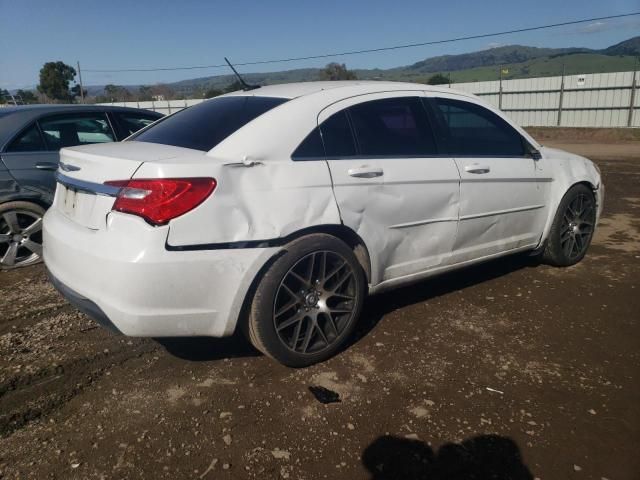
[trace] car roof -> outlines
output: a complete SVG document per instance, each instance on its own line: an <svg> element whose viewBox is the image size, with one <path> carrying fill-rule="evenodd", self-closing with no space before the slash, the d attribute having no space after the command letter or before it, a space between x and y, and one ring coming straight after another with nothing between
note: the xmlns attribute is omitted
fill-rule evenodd
<svg viewBox="0 0 640 480"><path fill-rule="evenodd" d="M382 81L355 81L309 82L271 85L245 91L237 91L208 101L215 102L217 98L232 96L278 97L290 100L257 117L222 141L206 154L228 162L238 157L274 159L289 158L290 154L311 131L319 125L321 112L328 108L341 108L339 102L350 99L360 99L364 102L367 95L379 95L379 99L388 96L420 95L418 92L462 99L476 103L505 118L498 110L472 94L448 88L415 83L409 83ZM509 120L504 119L533 145L538 145L523 129Z"/></svg>
<svg viewBox="0 0 640 480"><path fill-rule="evenodd" d="M262 86L253 90L233 92L225 96L261 96L285 98L292 99L320 93L324 91L329 92L338 89L349 88L349 95L356 95L386 91L420 90L430 92L450 92L453 90L446 87L438 87L424 84L403 82L382 81L370 80L351 80L349 81L322 81L304 82L281 84ZM465 92L455 91L456 93L465 95Z"/></svg>
<svg viewBox="0 0 640 480"><path fill-rule="evenodd" d="M131 111L140 110L135 108L105 105L91 104L33 104L29 105L22 105L0 108L0 117L12 114L25 113L40 114L76 111L93 111L97 110L104 111L119 111L117 110Z"/></svg>
<svg viewBox="0 0 640 480"><path fill-rule="evenodd" d="M70 113L93 112L97 111L104 112L114 112L118 111L123 112L143 112L159 119L162 115L152 111L126 107L98 105L58 104L36 104L34 105L24 105L0 108L0 150L9 141L21 130L35 120L39 118L43 115L61 113Z"/></svg>

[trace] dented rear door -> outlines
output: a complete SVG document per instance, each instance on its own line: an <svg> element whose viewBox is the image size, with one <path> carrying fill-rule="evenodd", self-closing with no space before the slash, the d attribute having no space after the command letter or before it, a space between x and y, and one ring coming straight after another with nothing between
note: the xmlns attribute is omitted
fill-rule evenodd
<svg viewBox="0 0 640 480"><path fill-rule="evenodd" d="M457 228L460 178L453 158L439 155L420 99L422 92L411 91L407 92L391 92L355 97L333 105L322 112L319 118L323 139L327 145L327 134L322 124L335 115L347 114L355 139L355 153L349 156L335 157L330 150L327 157L333 179L335 195L343 222L357 232L367 245L372 260L372 284L423 272L449 263Z"/></svg>

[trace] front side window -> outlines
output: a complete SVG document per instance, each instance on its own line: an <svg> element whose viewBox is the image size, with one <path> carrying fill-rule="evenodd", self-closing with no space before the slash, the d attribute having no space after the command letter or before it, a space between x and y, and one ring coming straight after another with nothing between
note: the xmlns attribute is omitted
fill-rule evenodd
<svg viewBox="0 0 640 480"><path fill-rule="evenodd" d="M8 152L23 152L40 151L45 150L45 146L36 124L34 123L15 138L10 144L6 150Z"/></svg>
<svg viewBox="0 0 640 480"><path fill-rule="evenodd" d="M350 107L349 111L361 154L367 156L423 156L432 155L437 153L435 142L428 121L426 112L418 97L405 97L401 98L392 98L370 101Z"/></svg>
<svg viewBox="0 0 640 480"><path fill-rule="evenodd" d="M82 113L80 114L68 114L51 116L39 120L40 127L43 133L48 150L53 151L57 151L62 148L89 144L115 142L115 137L105 114L103 113Z"/></svg>
<svg viewBox="0 0 640 480"><path fill-rule="evenodd" d="M154 125L131 138L131 140L136 141L163 144L203 151L209 151L226 138L257 117L287 101L282 98L247 96L232 96L209 100L180 111L159 121Z"/></svg>
<svg viewBox="0 0 640 480"><path fill-rule="evenodd" d="M479 105L463 101L441 98L436 98L434 102L436 107L436 115L439 119L443 131L442 140L447 152L452 155L477 156L524 156L523 142L520 134L504 120L494 113Z"/></svg>

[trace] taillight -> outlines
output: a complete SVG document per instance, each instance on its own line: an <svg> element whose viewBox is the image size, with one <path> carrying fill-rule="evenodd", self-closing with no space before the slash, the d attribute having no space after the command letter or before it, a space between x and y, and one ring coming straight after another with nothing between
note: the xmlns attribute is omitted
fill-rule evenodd
<svg viewBox="0 0 640 480"><path fill-rule="evenodd" d="M212 178L164 178L160 179L135 179L104 182L108 185L120 188L112 210L142 216L146 221L154 225L162 225L167 223L171 220L192 210L203 202L216 189L216 180Z"/></svg>

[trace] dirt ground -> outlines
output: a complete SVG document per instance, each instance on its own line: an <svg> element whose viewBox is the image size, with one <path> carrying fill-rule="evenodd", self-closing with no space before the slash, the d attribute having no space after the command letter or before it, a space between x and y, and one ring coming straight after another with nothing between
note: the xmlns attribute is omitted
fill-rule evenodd
<svg viewBox="0 0 640 480"><path fill-rule="evenodd" d="M525 256L507 258L369 299L361 326L348 349L327 363L300 370L287 369L254 352L241 338L142 340L111 335L65 303L46 281L42 265L0 274L0 478L209 479L279 478L300 479L466 478L561 479L640 479L640 141L630 137L588 144L589 134L577 139L546 132L542 141L592 156L602 169L607 190L605 213L589 254L581 264L563 270L537 264ZM320 404L308 389L319 385L340 393L340 403Z"/></svg>

